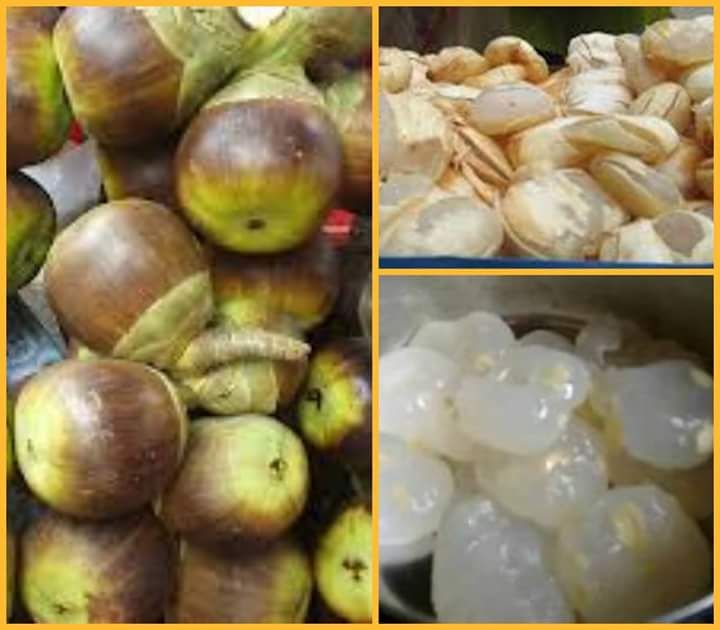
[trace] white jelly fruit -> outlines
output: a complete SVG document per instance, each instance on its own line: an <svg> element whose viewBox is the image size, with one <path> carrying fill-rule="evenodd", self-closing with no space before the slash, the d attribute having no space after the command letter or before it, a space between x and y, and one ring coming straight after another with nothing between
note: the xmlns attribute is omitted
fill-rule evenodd
<svg viewBox="0 0 720 630"><path fill-rule="evenodd" d="M533 526L504 512L495 502L479 496L456 503L448 512L442 522L437 536L432 573L432 599L439 621L447 623L560 622L572 622L575 618L548 566L546 536Z"/></svg>
<svg viewBox="0 0 720 630"><path fill-rule="evenodd" d="M476 479L479 485L511 511L546 528L556 528L566 519L580 514L591 505L608 489L608 477L604 454L604 446L600 435L587 424L579 420L573 420L551 446L541 453L529 455L513 455L486 448L478 449L475 462Z"/></svg>
<svg viewBox="0 0 720 630"><path fill-rule="evenodd" d="M564 336L558 333L549 330L539 329L526 334L519 339L520 345L527 346L541 346L568 353L574 353L575 350L573 344Z"/></svg>
<svg viewBox="0 0 720 630"><path fill-rule="evenodd" d="M655 486L646 485L611 489L587 511L582 518L569 520L560 528L556 550L556 570L570 600L586 622L643 622L683 605L709 591L711 578L711 551L697 524L684 513L675 499Z"/></svg>
<svg viewBox="0 0 720 630"><path fill-rule="evenodd" d="M454 393L460 372L457 366L446 357L434 351L417 347L405 347L382 356L379 363L380 375L379 402L381 432L391 434L403 439L411 445L420 446L432 452L457 460L466 460L472 457L472 447L465 436L461 434L457 425L457 414L454 403Z"/></svg>
<svg viewBox="0 0 720 630"><path fill-rule="evenodd" d="M379 486L380 498L379 540L381 549L381 558L384 563L401 558L406 561L413 560L413 555L429 550L422 544L432 538L453 495L454 487L453 476L447 464L440 459L411 447L390 435L381 435L379 456L380 470Z"/></svg>
<svg viewBox="0 0 720 630"><path fill-rule="evenodd" d="M609 397L611 419L618 424L610 429L621 432L623 445L633 457L660 468L677 469L689 469L701 464L711 457L713 445L713 384L712 377L687 360L667 360L644 366L611 370L605 373L606 386Z"/></svg>

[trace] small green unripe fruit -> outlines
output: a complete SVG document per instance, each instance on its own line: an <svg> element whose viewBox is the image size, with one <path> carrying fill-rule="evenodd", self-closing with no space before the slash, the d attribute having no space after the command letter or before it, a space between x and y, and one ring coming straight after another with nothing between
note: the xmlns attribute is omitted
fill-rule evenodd
<svg viewBox="0 0 720 630"><path fill-rule="evenodd" d="M22 173L15 173L7 176L7 293L12 294L32 280L42 265L55 234L55 211L51 199L38 183Z"/></svg>
<svg viewBox="0 0 720 630"><path fill-rule="evenodd" d="M322 535L315 553L314 567L317 586L323 600L330 609L344 619L353 623L370 623L372 618L372 517L366 508L360 504L344 509L332 523L326 532Z"/></svg>
<svg viewBox="0 0 720 630"><path fill-rule="evenodd" d="M308 462L302 442L287 426L267 416L246 415L221 419L204 419L192 422L186 454L181 469L163 496L160 515L169 528L189 541L198 542L266 541L274 539L286 532L303 511L308 491Z"/></svg>
<svg viewBox="0 0 720 630"><path fill-rule="evenodd" d="M84 361L65 361L43 369L22 388L15 410L15 444L17 461L26 482L36 496L58 511L75 516L94 519L110 518L136 510L154 500L171 480L182 458L187 428L186 412L169 382L162 374L141 364L118 360L96 359Z"/></svg>
<svg viewBox="0 0 720 630"><path fill-rule="evenodd" d="M33 12L28 8L19 12L11 11L8 16L7 47L7 170L12 171L42 161L59 150L66 139L71 117L52 43L52 30L48 16Z"/></svg>
<svg viewBox="0 0 720 630"><path fill-rule="evenodd" d="M80 521L49 512L34 522L23 537L20 573L20 588L24 604L37 623L153 623L161 620L163 608L172 588L174 552L171 540L156 517L147 511L104 523Z"/></svg>
<svg viewBox="0 0 720 630"><path fill-rule="evenodd" d="M312 573L309 560L300 546L288 539L282 539L267 546L241 550L214 550L182 542L181 547L176 589L167 620L176 623L302 623L305 619L312 590Z"/></svg>
<svg viewBox="0 0 720 630"><path fill-rule="evenodd" d="M202 110L193 120L183 137L176 158L177 197L188 220L212 242L230 250L245 253L275 253L293 248L310 238L320 227L339 185L342 163L340 140L333 124L321 107L309 103L279 98L258 98L245 101L220 103Z"/></svg>

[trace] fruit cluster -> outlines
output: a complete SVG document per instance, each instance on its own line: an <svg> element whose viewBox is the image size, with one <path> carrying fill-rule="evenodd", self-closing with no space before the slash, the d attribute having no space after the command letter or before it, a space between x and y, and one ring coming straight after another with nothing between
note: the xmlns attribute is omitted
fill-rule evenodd
<svg viewBox="0 0 720 630"><path fill-rule="evenodd" d="M365 314L357 312L369 265L348 264L320 229L335 202L366 214L371 196L371 108L369 75L360 61L370 42L370 11L364 8L75 7L10 9L8 15L8 294L22 288L43 268L47 300L68 343L67 359L38 371L11 401L7 476L34 507L30 524L19 533L19 563L15 559L15 538L9 534L9 603L17 580L21 616L45 623L180 622L185 623L296 622L327 619L371 621L370 357ZM62 148L73 116L95 144L106 200L56 235L53 201L21 168L44 160Z"/></svg>
<svg viewBox="0 0 720 630"><path fill-rule="evenodd" d="M535 258L691 264L712 262L713 132L713 19L711 15L688 19L666 19L648 26L641 35L593 32L577 36L569 42L565 67L553 70L529 42L515 36L501 36L489 42L482 53L469 48L451 47L427 55L391 48L380 50L380 95L381 251L388 255L522 256Z"/></svg>

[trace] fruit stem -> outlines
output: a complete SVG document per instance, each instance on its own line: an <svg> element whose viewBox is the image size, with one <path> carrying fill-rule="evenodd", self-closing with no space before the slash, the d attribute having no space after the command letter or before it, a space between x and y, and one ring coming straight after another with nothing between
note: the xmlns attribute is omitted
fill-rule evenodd
<svg viewBox="0 0 720 630"><path fill-rule="evenodd" d="M322 408L323 400L323 396L322 391L318 388L311 388L306 391L305 398L308 402L315 404L318 411Z"/></svg>

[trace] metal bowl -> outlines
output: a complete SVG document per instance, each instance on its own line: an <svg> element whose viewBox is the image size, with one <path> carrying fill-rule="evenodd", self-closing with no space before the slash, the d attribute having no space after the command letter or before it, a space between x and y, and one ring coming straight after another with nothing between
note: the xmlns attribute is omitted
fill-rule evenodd
<svg viewBox="0 0 720 630"><path fill-rule="evenodd" d="M589 317L608 313L635 321L656 336L674 339L704 358L709 370L713 364L713 308L712 277L573 276L559 277L480 276L476 277L382 277L380 283L380 323L381 353L405 342L424 319L459 317L473 310L488 310L502 315L519 335L538 328L550 328L571 338ZM401 565L383 565L381 556L379 589L381 610L396 621L434 623L435 619L430 600L431 557ZM713 622L713 595L711 591L705 596L652 621L663 623ZM415 312L408 318L408 312L393 307L403 301L405 295L414 303L422 304L425 313ZM711 539L712 523L711 516L702 527ZM392 332L392 338L383 335L383 328Z"/></svg>

